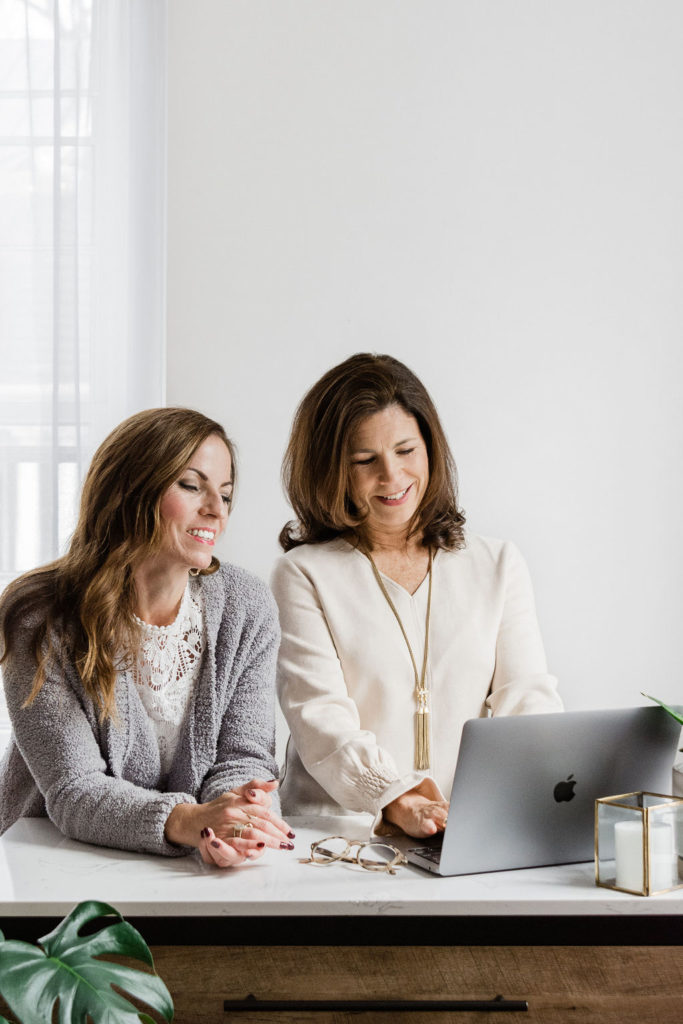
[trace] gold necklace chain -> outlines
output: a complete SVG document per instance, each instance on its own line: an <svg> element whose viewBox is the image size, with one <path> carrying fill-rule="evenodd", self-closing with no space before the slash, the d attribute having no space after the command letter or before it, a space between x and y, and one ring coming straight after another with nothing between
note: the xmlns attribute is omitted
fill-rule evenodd
<svg viewBox="0 0 683 1024"><path fill-rule="evenodd" d="M415 769L424 770L430 768L429 712L429 691L426 685L426 673L428 660L432 589L432 573L433 553L430 547L428 574L429 580L425 632L424 654L421 675L419 675L411 644L399 614L388 592L370 552L363 548L363 552L369 560L376 580L397 621L406 644L414 670L416 702L416 740Z"/></svg>

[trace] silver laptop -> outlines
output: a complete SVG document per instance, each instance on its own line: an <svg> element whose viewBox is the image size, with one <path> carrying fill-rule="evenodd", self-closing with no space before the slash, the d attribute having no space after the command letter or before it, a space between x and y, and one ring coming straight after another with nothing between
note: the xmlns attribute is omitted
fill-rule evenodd
<svg viewBox="0 0 683 1024"><path fill-rule="evenodd" d="M441 875L466 874L591 860L594 855L594 805L596 798L641 790L665 794L671 793L671 773L682 727L658 706L468 720L465 724L455 773L446 828L438 841L426 841L405 851L410 862Z"/></svg>

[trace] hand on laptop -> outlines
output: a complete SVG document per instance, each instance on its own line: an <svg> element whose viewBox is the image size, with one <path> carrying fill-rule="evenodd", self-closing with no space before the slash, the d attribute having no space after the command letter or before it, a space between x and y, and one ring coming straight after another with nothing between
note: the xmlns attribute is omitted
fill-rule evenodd
<svg viewBox="0 0 683 1024"><path fill-rule="evenodd" d="M430 836L444 830L448 815L449 803L445 800L433 779L426 778L416 787L403 794L387 805L383 810L383 819L397 826L408 835L419 838Z"/></svg>

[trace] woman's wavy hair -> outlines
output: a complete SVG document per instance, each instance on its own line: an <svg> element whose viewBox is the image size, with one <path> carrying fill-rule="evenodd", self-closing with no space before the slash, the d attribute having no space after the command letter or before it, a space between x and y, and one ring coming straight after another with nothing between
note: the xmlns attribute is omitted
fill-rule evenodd
<svg viewBox="0 0 683 1024"><path fill-rule="evenodd" d="M392 356L359 353L329 370L306 394L296 412L282 470L283 486L297 518L285 525L278 538L285 552L304 543L322 543L343 535L352 535L362 543L366 513L356 508L350 496L350 448L352 436L363 419L396 404L416 419L428 452L430 476L425 495L409 526L409 537L420 533L423 546L453 550L463 546L465 516L458 506L456 466L435 407L425 387L409 368Z"/></svg>
<svg viewBox="0 0 683 1024"><path fill-rule="evenodd" d="M0 599L0 665L11 657L17 632L28 625L28 637L36 662L36 672L26 705L33 703L45 681L50 666L65 657L75 664L84 689L98 708L101 719L116 718L114 691L117 672L137 649L140 631L134 616L135 602L134 570L143 560L158 551L164 535L159 503L166 490L182 473L195 451L209 436L216 435L226 444L232 460L233 484L235 471L235 451L222 426L199 412L183 408L157 408L135 414L119 425L105 440L94 455L83 485L78 522L66 554L49 564L30 571L9 584ZM210 566L200 571L206 576L219 569L219 561L213 558Z"/></svg>

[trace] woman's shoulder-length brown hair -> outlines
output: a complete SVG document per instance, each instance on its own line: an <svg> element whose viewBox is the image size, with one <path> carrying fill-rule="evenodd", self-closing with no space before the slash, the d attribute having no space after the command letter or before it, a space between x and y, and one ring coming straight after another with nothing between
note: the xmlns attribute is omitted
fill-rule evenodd
<svg viewBox="0 0 683 1024"><path fill-rule="evenodd" d="M358 353L331 369L306 393L296 412L282 470L283 486L297 518L285 525L278 538L285 552L304 543L321 543L349 534L362 540L364 517L350 499L350 447L352 435L364 418L397 404L416 419L427 448L430 474L426 492L409 528L409 535L421 534L423 545L452 551L463 546L465 516L458 506L456 466L434 404L423 384L409 368L392 356Z"/></svg>

